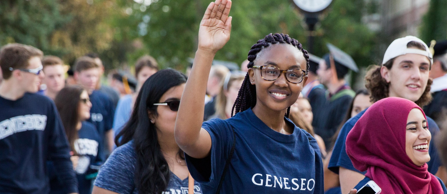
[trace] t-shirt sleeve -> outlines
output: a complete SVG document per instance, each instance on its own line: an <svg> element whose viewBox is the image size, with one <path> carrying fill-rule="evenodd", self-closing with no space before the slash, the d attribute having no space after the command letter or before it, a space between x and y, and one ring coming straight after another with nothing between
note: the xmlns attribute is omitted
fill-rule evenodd
<svg viewBox="0 0 447 194"><path fill-rule="evenodd" d="M116 149L101 168L97 177L94 183L95 186L114 192L122 194L131 194L135 188L134 181L134 175L136 160L135 156L130 153L132 148L130 145L128 148L124 147Z"/></svg>
<svg viewBox="0 0 447 194"><path fill-rule="evenodd" d="M64 187L68 193L78 193L77 185L77 181L71 160L70 159L70 150L67 139L65 135L64 129L58 113L54 104L52 103L49 111L46 129L44 130L48 130L49 138L48 144L49 148L48 152L49 160L52 161L58 177Z"/></svg>
<svg viewBox="0 0 447 194"><path fill-rule="evenodd" d="M192 158L185 154L188 167L189 170L194 179L201 183L208 183L217 185L220 179L233 143L233 130L230 124L228 124L225 120L217 119L213 119L203 123L202 127L209 133L212 141L211 149L208 158L204 158L203 160L207 160L212 163L210 164L211 172L207 173L210 169L204 169L203 166L209 166L207 165L199 165L202 159L196 159ZM209 177L204 177L204 175L209 174Z"/></svg>
<svg viewBox="0 0 447 194"><path fill-rule="evenodd" d="M433 174L436 174L438 170L438 169L442 164L439 157L437 147L435 146L435 142L433 137L436 137L436 135L439 131L439 128L435 121L429 117L427 117L427 120L430 133L431 133L432 139L430 142L429 149L430 161L427 163L428 167L428 171Z"/></svg>
<svg viewBox="0 0 447 194"><path fill-rule="evenodd" d="M436 177L440 183L442 188L444 192L444 194L447 194L447 189L445 185L442 180L438 177Z"/></svg>
<svg viewBox="0 0 447 194"><path fill-rule="evenodd" d="M355 124L356 120L357 121L356 117L354 117L347 121L340 131L339 136L338 136L334 146L328 167L329 169L330 170L337 174L339 174L339 167L341 167L357 172L364 174L365 173L359 171L353 166L352 162L346 152L346 139L348 134L351 130Z"/></svg>

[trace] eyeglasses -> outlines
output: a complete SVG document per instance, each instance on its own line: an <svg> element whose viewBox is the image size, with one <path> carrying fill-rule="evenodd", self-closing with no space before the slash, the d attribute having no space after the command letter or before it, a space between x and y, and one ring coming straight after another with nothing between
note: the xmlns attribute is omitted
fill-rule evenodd
<svg viewBox="0 0 447 194"><path fill-rule="evenodd" d="M156 103L152 104L157 106L160 105L169 106L170 110L174 111L178 111L179 106L180 102L179 100L175 100L167 102Z"/></svg>
<svg viewBox="0 0 447 194"><path fill-rule="evenodd" d="M291 83L297 84L302 82L304 77L307 76L307 72L304 70L299 69L301 68L296 67L286 70L282 70L277 67L278 66L270 65L265 65L263 66L253 66L253 68L262 70L261 71L261 76L264 80L269 81L275 81L284 72L286 80L290 82Z"/></svg>
<svg viewBox="0 0 447 194"><path fill-rule="evenodd" d="M79 100L81 101L81 102L85 104L86 104L91 101L90 100L89 98L83 98Z"/></svg>
<svg viewBox="0 0 447 194"><path fill-rule="evenodd" d="M31 73L37 75L39 75L43 68L41 65L40 67L33 69L15 69L11 67L9 67L9 69L10 71L19 70L23 72L26 72Z"/></svg>

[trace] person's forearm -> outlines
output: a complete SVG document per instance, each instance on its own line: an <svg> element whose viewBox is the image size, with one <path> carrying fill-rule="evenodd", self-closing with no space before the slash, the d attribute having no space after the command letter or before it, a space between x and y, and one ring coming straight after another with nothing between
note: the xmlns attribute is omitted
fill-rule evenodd
<svg viewBox="0 0 447 194"><path fill-rule="evenodd" d="M339 172L340 184L342 193L349 193L351 189L353 189L359 182L365 178L365 176L360 173L354 171L341 167L339 168Z"/></svg>
<svg viewBox="0 0 447 194"><path fill-rule="evenodd" d="M114 143L114 133L113 129L110 129L110 130L106 132L107 142L107 147L110 152L110 154L113 150L115 144Z"/></svg>
<svg viewBox="0 0 447 194"><path fill-rule="evenodd" d="M194 144L198 139L204 115L204 105L206 90L206 86L211 66L215 53L198 49L196 53L192 70L185 87L182 97L179 110L177 116L175 131L175 137L177 142L182 149L187 152L189 146ZM190 111L195 111L192 115Z"/></svg>

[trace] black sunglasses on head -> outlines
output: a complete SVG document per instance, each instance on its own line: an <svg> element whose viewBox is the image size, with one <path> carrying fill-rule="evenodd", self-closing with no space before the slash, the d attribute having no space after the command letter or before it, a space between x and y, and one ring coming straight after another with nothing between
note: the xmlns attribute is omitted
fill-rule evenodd
<svg viewBox="0 0 447 194"><path fill-rule="evenodd" d="M179 100L174 100L172 101L164 102L156 103L152 104L157 106L160 105L168 106L170 109L170 110L174 111L178 111L179 106L180 102Z"/></svg>

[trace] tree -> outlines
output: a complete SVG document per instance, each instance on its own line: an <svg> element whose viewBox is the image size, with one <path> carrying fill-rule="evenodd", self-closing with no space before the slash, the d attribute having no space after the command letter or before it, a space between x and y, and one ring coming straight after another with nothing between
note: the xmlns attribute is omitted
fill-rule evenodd
<svg viewBox="0 0 447 194"><path fill-rule="evenodd" d="M428 12L424 15L420 29L420 38L427 43L430 43L431 40L443 40L447 39L447 26L445 25L447 22L447 12L444 10L447 6L447 0L430 0L430 6Z"/></svg>

